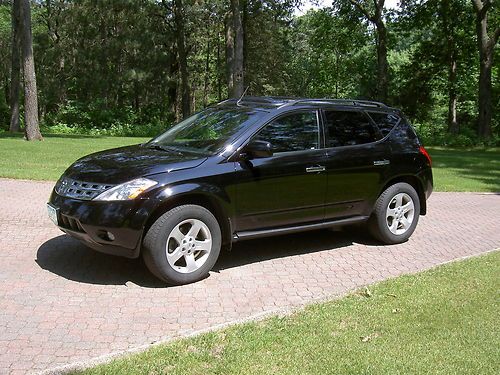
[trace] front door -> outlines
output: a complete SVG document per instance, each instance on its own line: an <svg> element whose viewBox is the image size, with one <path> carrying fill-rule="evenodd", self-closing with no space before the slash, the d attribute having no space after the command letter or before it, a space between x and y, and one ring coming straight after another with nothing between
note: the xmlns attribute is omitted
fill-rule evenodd
<svg viewBox="0 0 500 375"><path fill-rule="evenodd" d="M290 113L282 116L269 123L254 136L252 140L268 141L272 144L274 153L272 157L235 162L237 185L237 210L235 227L237 231L253 230L277 227L309 222L324 220L324 206L327 180L325 170L326 152L321 147L318 112L314 110L309 110Z"/></svg>

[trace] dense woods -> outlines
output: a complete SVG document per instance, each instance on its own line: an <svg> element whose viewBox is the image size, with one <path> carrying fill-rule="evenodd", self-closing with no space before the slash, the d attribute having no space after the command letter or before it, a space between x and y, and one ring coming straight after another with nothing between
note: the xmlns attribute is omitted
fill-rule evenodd
<svg viewBox="0 0 500 375"><path fill-rule="evenodd" d="M249 95L271 95L378 99L403 110L427 142L438 144L469 145L479 143L498 144L500 124L500 75L499 62L500 13L498 0L403 0L397 9L387 9L384 0L333 0L329 6L298 16L296 10L302 0L37 0L0 1L0 128L17 130L22 126L28 138L40 138L36 125L39 116L42 130L72 133L136 135L154 135L177 120L214 102L241 95L247 86Z"/></svg>

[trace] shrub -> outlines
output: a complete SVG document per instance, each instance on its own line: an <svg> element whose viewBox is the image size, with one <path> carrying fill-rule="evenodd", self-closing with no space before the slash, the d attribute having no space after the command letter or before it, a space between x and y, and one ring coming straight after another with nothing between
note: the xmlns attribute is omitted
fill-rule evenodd
<svg viewBox="0 0 500 375"><path fill-rule="evenodd" d="M113 136L127 136L150 137L157 135L167 129L173 121L173 114L166 115L153 111L144 110L143 112L135 112L132 107L116 108L107 108L102 101L98 100L89 104L85 104L69 101L57 111L46 115L42 125L42 131L61 134L79 134Z"/></svg>
<svg viewBox="0 0 500 375"><path fill-rule="evenodd" d="M432 146L464 147L484 146L489 147L500 147L500 137L494 126L493 135L490 139L485 139L478 137L473 129L465 126L461 128L459 134L451 134L446 131L446 128L427 123L422 124L417 122L414 127L419 137L425 145Z"/></svg>
<svg viewBox="0 0 500 375"><path fill-rule="evenodd" d="M95 127L89 128L78 126L73 126L71 127L65 124L59 124L48 126L42 126L42 132L58 134L76 134L91 135L114 136L146 137L153 137L165 131L169 127L162 124L158 123L156 124L145 124L141 125L121 124L114 124L107 128L99 128Z"/></svg>

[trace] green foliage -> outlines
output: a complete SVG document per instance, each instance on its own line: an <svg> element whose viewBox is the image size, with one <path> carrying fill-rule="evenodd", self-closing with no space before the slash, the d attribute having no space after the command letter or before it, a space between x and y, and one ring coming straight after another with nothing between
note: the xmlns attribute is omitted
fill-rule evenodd
<svg viewBox="0 0 500 375"><path fill-rule="evenodd" d="M151 135L180 118L180 79L172 1L136 0L97 1L93 0L59 0L47 2L32 1L33 29L41 120L44 128L66 133ZM299 0L240 0L244 32L245 80L250 95L270 95L354 98L372 99L376 92L376 35L373 27L349 0L336 0L323 9L309 11L300 17L293 14ZM477 86L479 70L473 8L470 0L406 0L398 10L384 11L388 33L390 89L388 104L402 109L412 122L418 124L426 141L432 144L470 145L482 143L473 135L477 127ZM226 35L229 0L183 0L191 107L195 111L227 97ZM9 118L8 102L10 74L11 34L10 1L0 3L0 128L7 129ZM500 125L500 66L497 62L493 67L493 144L497 144ZM460 131L458 136L447 136L448 101L451 87L457 91L457 118ZM448 71L450 50L456 51L457 80L451 85ZM500 23L500 12L490 12L491 31ZM500 48L496 46L495 62L500 59ZM372 12L373 2L362 0Z"/></svg>
<svg viewBox="0 0 500 375"><path fill-rule="evenodd" d="M8 92L10 77L10 72L9 65L10 67L11 39L11 14L10 5L0 2L0 68L0 85L3 85L0 88L0 131L4 128L7 129L10 121L10 111L8 105Z"/></svg>
<svg viewBox="0 0 500 375"><path fill-rule="evenodd" d="M91 127L70 126L59 123L54 125L48 126L44 125L41 129L44 133L58 134L75 135L107 136L132 137L153 137L158 135L165 131L168 128L159 123L155 124L136 125L115 123L105 128L95 126Z"/></svg>
<svg viewBox="0 0 500 375"><path fill-rule="evenodd" d="M461 129L458 134L451 134L447 132L445 126L437 126L435 122L428 122L424 123L414 123L413 125L424 145L435 146L462 147L466 148L469 147L500 147L500 136L497 132L489 139L484 139L477 136L475 129L465 127Z"/></svg>
<svg viewBox="0 0 500 375"><path fill-rule="evenodd" d="M132 136L154 136L165 130L169 127L173 120L172 118L163 120L147 113L136 113L131 106L119 109L107 109L101 101L94 101L86 105L82 105L82 103L70 101L56 112L51 114L46 115L42 129L51 133L72 134Z"/></svg>
<svg viewBox="0 0 500 375"><path fill-rule="evenodd" d="M298 96L347 98L364 96L367 90L362 86L361 82L366 82L373 64L372 59L366 59L367 54L373 56L372 46L367 46L366 28L360 23L351 24L344 18L338 17L331 7L316 11L310 11L293 22L290 35L291 43L298 52L292 56L291 67L294 71L291 75L291 93ZM358 67L353 71L352 66Z"/></svg>

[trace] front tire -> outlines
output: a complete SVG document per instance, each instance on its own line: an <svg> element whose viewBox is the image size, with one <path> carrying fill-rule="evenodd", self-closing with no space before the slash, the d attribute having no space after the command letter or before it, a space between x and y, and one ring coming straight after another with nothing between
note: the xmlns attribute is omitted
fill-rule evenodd
<svg viewBox="0 0 500 375"><path fill-rule="evenodd" d="M420 203L418 195L414 188L410 185L406 183L396 183L385 190L379 197L376 202L374 210L369 220L369 229L373 236L382 242L388 244L395 244L405 242L413 233L418 223L420 212Z"/></svg>
<svg viewBox="0 0 500 375"><path fill-rule="evenodd" d="M174 208L165 213L156 220L145 235L143 243L143 258L147 267L155 276L171 285L179 285L191 283L205 278L216 262L220 252L222 239L220 226L217 220L211 212L203 207L195 205L183 205Z"/></svg>

